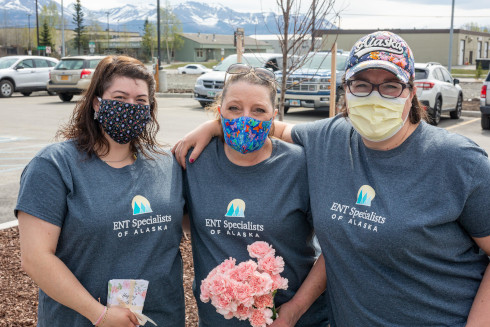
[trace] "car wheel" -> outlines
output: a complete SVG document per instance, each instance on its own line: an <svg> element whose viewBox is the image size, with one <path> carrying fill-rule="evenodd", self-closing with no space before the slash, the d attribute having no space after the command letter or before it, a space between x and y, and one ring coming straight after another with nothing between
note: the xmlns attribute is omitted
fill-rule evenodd
<svg viewBox="0 0 490 327"><path fill-rule="evenodd" d="M184 72L183 70L182 74L186 74L185 70Z"/></svg>
<svg viewBox="0 0 490 327"><path fill-rule="evenodd" d="M52 96L56 95L56 92L51 91L47 91L48 95Z"/></svg>
<svg viewBox="0 0 490 327"><path fill-rule="evenodd" d="M6 80L2 80L0 83L0 97L10 97L12 94L14 90L13 84L10 81Z"/></svg>
<svg viewBox="0 0 490 327"><path fill-rule="evenodd" d="M453 119L458 119L461 117L462 107L463 98L461 93L458 97L458 99L455 110L450 112L450 117Z"/></svg>
<svg viewBox="0 0 490 327"><path fill-rule="evenodd" d="M490 115L486 114L482 114L481 119L481 123L482 129L487 130L489 130L490 128Z"/></svg>
<svg viewBox="0 0 490 327"><path fill-rule="evenodd" d="M199 101L200 105L204 108L210 105L212 103L204 101Z"/></svg>
<svg viewBox="0 0 490 327"><path fill-rule="evenodd" d="M440 123L441 117L442 105L442 101L440 97L439 96L436 100L432 116L431 123L431 124L436 126Z"/></svg>
<svg viewBox="0 0 490 327"><path fill-rule="evenodd" d="M284 106L284 114L287 114L290 108L290 106Z"/></svg>
<svg viewBox="0 0 490 327"><path fill-rule="evenodd" d="M22 92L22 95L25 96L29 96L32 92Z"/></svg>
<svg viewBox="0 0 490 327"><path fill-rule="evenodd" d="M71 94L61 93L58 95L60 99L64 102L70 102L73 97L73 95Z"/></svg>

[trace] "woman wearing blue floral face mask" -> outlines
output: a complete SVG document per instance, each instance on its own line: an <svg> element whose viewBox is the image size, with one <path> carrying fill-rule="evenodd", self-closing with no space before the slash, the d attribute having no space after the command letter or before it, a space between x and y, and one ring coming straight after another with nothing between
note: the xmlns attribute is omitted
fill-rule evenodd
<svg viewBox="0 0 490 327"><path fill-rule="evenodd" d="M22 267L40 287L38 321L38 326L134 326L143 324L134 312L140 311L160 326L185 326L184 299L182 283L182 271L179 247L182 234L181 226L184 202L181 170L168 152L159 148L156 137L159 127L156 118L155 82L152 75L140 61L127 56L108 56L101 61L95 71L88 89L76 106L71 119L58 133L67 141L53 144L40 151L27 166L22 175L18 201L15 212L19 220ZM129 287L125 294L140 294L144 299L144 307L130 309L115 305L108 307L108 282L113 279L148 280L148 288L145 292L130 281L119 283ZM113 287L111 294L116 299L110 303L119 303L117 297L126 302L122 291Z"/></svg>
<svg viewBox="0 0 490 327"><path fill-rule="evenodd" d="M203 327L225 326L236 327L251 326L248 322L234 318L230 320L224 318L211 303L203 303L200 299L200 284L214 267L231 256L239 262L250 260L246 247L256 241L266 241L274 247L277 255L284 257L285 267L281 276L289 280L288 290L279 290L275 297L276 306L293 306L298 309L294 312L286 310L272 326L292 325L318 327L327 326L327 309L324 288L324 266L322 256L318 260L313 241L313 230L309 208L309 199L303 148L268 137L275 114L276 88L274 74L268 70L237 64L229 67L225 87L214 107L220 129L220 138L214 138L203 152L199 162L189 165L185 173L185 191L191 226L195 276L194 291L199 311L199 325Z"/></svg>
<svg viewBox="0 0 490 327"><path fill-rule="evenodd" d="M490 162L485 151L469 139L430 125L423 121L425 114L417 99L414 84L414 57L408 45L400 36L390 32L378 31L361 38L351 50L345 77L346 105L342 114L333 118L294 126L276 122L274 136L304 146L308 168L308 178L315 231L325 257L328 295L331 307L331 326L403 327L416 326L490 326L490 218ZM191 158L195 159L206 139L220 130L217 124L207 123L177 146L179 160L191 144L196 146Z"/></svg>

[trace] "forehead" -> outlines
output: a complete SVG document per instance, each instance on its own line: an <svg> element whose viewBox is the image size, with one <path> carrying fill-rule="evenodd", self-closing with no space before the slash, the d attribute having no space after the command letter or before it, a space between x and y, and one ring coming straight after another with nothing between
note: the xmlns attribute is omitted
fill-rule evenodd
<svg viewBox="0 0 490 327"><path fill-rule="evenodd" d="M353 76L351 79L360 79L368 81L374 83L381 83L387 81L401 81L394 74L383 69L369 69L362 71Z"/></svg>
<svg viewBox="0 0 490 327"><path fill-rule="evenodd" d="M149 87L146 81L140 79L136 79L130 78L123 76L115 76L108 87L104 92L114 92L121 91L130 94L145 95L149 95Z"/></svg>
<svg viewBox="0 0 490 327"><path fill-rule="evenodd" d="M235 99L246 100L252 98L256 101L261 100L270 102L270 98L271 92L267 86L248 82L249 81L237 81L230 84L227 88L223 101L229 101Z"/></svg>

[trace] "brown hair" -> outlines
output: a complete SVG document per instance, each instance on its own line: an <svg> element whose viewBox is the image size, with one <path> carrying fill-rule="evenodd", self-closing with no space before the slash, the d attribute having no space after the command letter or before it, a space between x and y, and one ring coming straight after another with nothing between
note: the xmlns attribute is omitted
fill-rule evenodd
<svg viewBox="0 0 490 327"><path fill-rule="evenodd" d="M268 89L271 103L273 110L277 107L277 86L275 81L268 81L261 78L256 75L253 70L248 73L244 74L229 74L229 77L225 76L225 81L222 92L218 96L211 106L207 107L207 109L213 112L217 121L221 123L221 117L220 113L218 109L221 105L228 89L232 84L239 82L245 82L253 85L257 85L262 86ZM269 136L272 136L274 133L274 124L272 124L269 132ZM221 134L221 138L223 137Z"/></svg>
<svg viewBox="0 0 490 327"><path fill-rule="evenodd" d="M142 63L138 60L128 56L107 56L100 61L95 70L88 88L83 94L81 99L77 103L68 123L62 126L58 131L56 135L57 138L62 138L76 141L77 148L81 151L86 153L89 157L96 154L101 155L107 154L109 150L109 143L104 136L102 128L97 120L94 120L94 115L93 102L96 97L102 97L103 93L110 87L115 78L120 77L126 77L145 81L148 86L151 120L147 123L145 128L139 136L130 142L130 147L132 152L140 151L145 157L149 158L149 152L156 153L164 153L158 148L160 145L156 140L156 135L159 130L159 125L156 119L157 115L157 105L155 97L155 81L152 75Z"/></svg>
<svg viewBox="0 0 490 327"><path fill-rule="evenodd" d="M412 106L411 106L408 118L411 124L418 124L421 120L428 121L428 116L426 111L423 106L418 99L416 94L414 94L412 100ZM345 98L344 98L340 111L344 117L348 117L348 113ZM410 92L413 92L414 82L412 77L408 83ZM345 91L346 90L347 87L345 77L345 76L342 79L342 85ZM344 92L343 96L345 97L345 92Z"/></svg>

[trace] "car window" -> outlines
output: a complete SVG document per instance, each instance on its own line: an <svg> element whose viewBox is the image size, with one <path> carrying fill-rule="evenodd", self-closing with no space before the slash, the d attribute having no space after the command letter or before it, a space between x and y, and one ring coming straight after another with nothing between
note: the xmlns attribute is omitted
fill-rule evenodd
<svg viewBox="0 0 490 327"><path fill-rule="evenodd" d="M19 58L3 57L5 58L0 58L0 69L3 69L11 67L18 59Z"/></svg>
<svg viewBox="0 0 490 327"><path fill-rule="evenodd" d="M34 62L36 66L36 68L45 68L49 67L48 62L46 60L42 59L34 59Z"/></svg>
<svg viewBox="0 0 490 327"><path fill-rule="evenodd" d="M19 68L33 68L34 66L33 60L31 59L27 59L22 61L16 66Z"/></svg>
<svg viewBox="0 0 490 327"><path fill-rule="evenodd" d="M448 83L453 83L453 81L451 76L447 70L443 68L440 68L441 71L443 75L443 80Z"/></svg>
<svg viewBox="0 0 490 327"><path fill-rule="evenodd" d="M102 60L100 59L96 60L89 60L88 63L88 68L91 69L95 69L100 61Z"/></svg>
<svg viewBox="0 0 490 327"><path fill-rule="evenodd" d="M83 67L83 59L69 59L67 60L61 60L58 65L53 69L57 70L75 70L82 69Z"/></svg>
<svg viewBox="0 0 490 327"><path fill-rule="evenodd" d="M311 53L313 54L309 54L304 65L305 68L312 69L324 69L331 70L331 55L329 54ZM346 65L347 59L348 57L344 55L336 55L336 70L344 70Z"/></svg>
<svg viewBox="0 0 490 327"><path fill-rule="evenodd" d="M429 78L428 77L428 71L424 69L417 69L416 67L415 72L415 80L420 80Z"/></svg>
<svg viewBox="0 0 490 327"><path fill-rule="evenodd" d="M195 66L187 66L188 69L197 69L197 67Z"/></svg>
<svg viewBox="0 0 490 327"><path fill-rule="evenodd" d="M433 75L435 79L442 81L443 81L443 77L441 71L440 73L439 69L434 69L433 71Z"/></svg>
<svg viewBox="0 0 490 327"><path fill-rule="evenodd" d="M57 63L53 61L47 60L46 61L48 66L50 67L54 67Z"/></svg>

